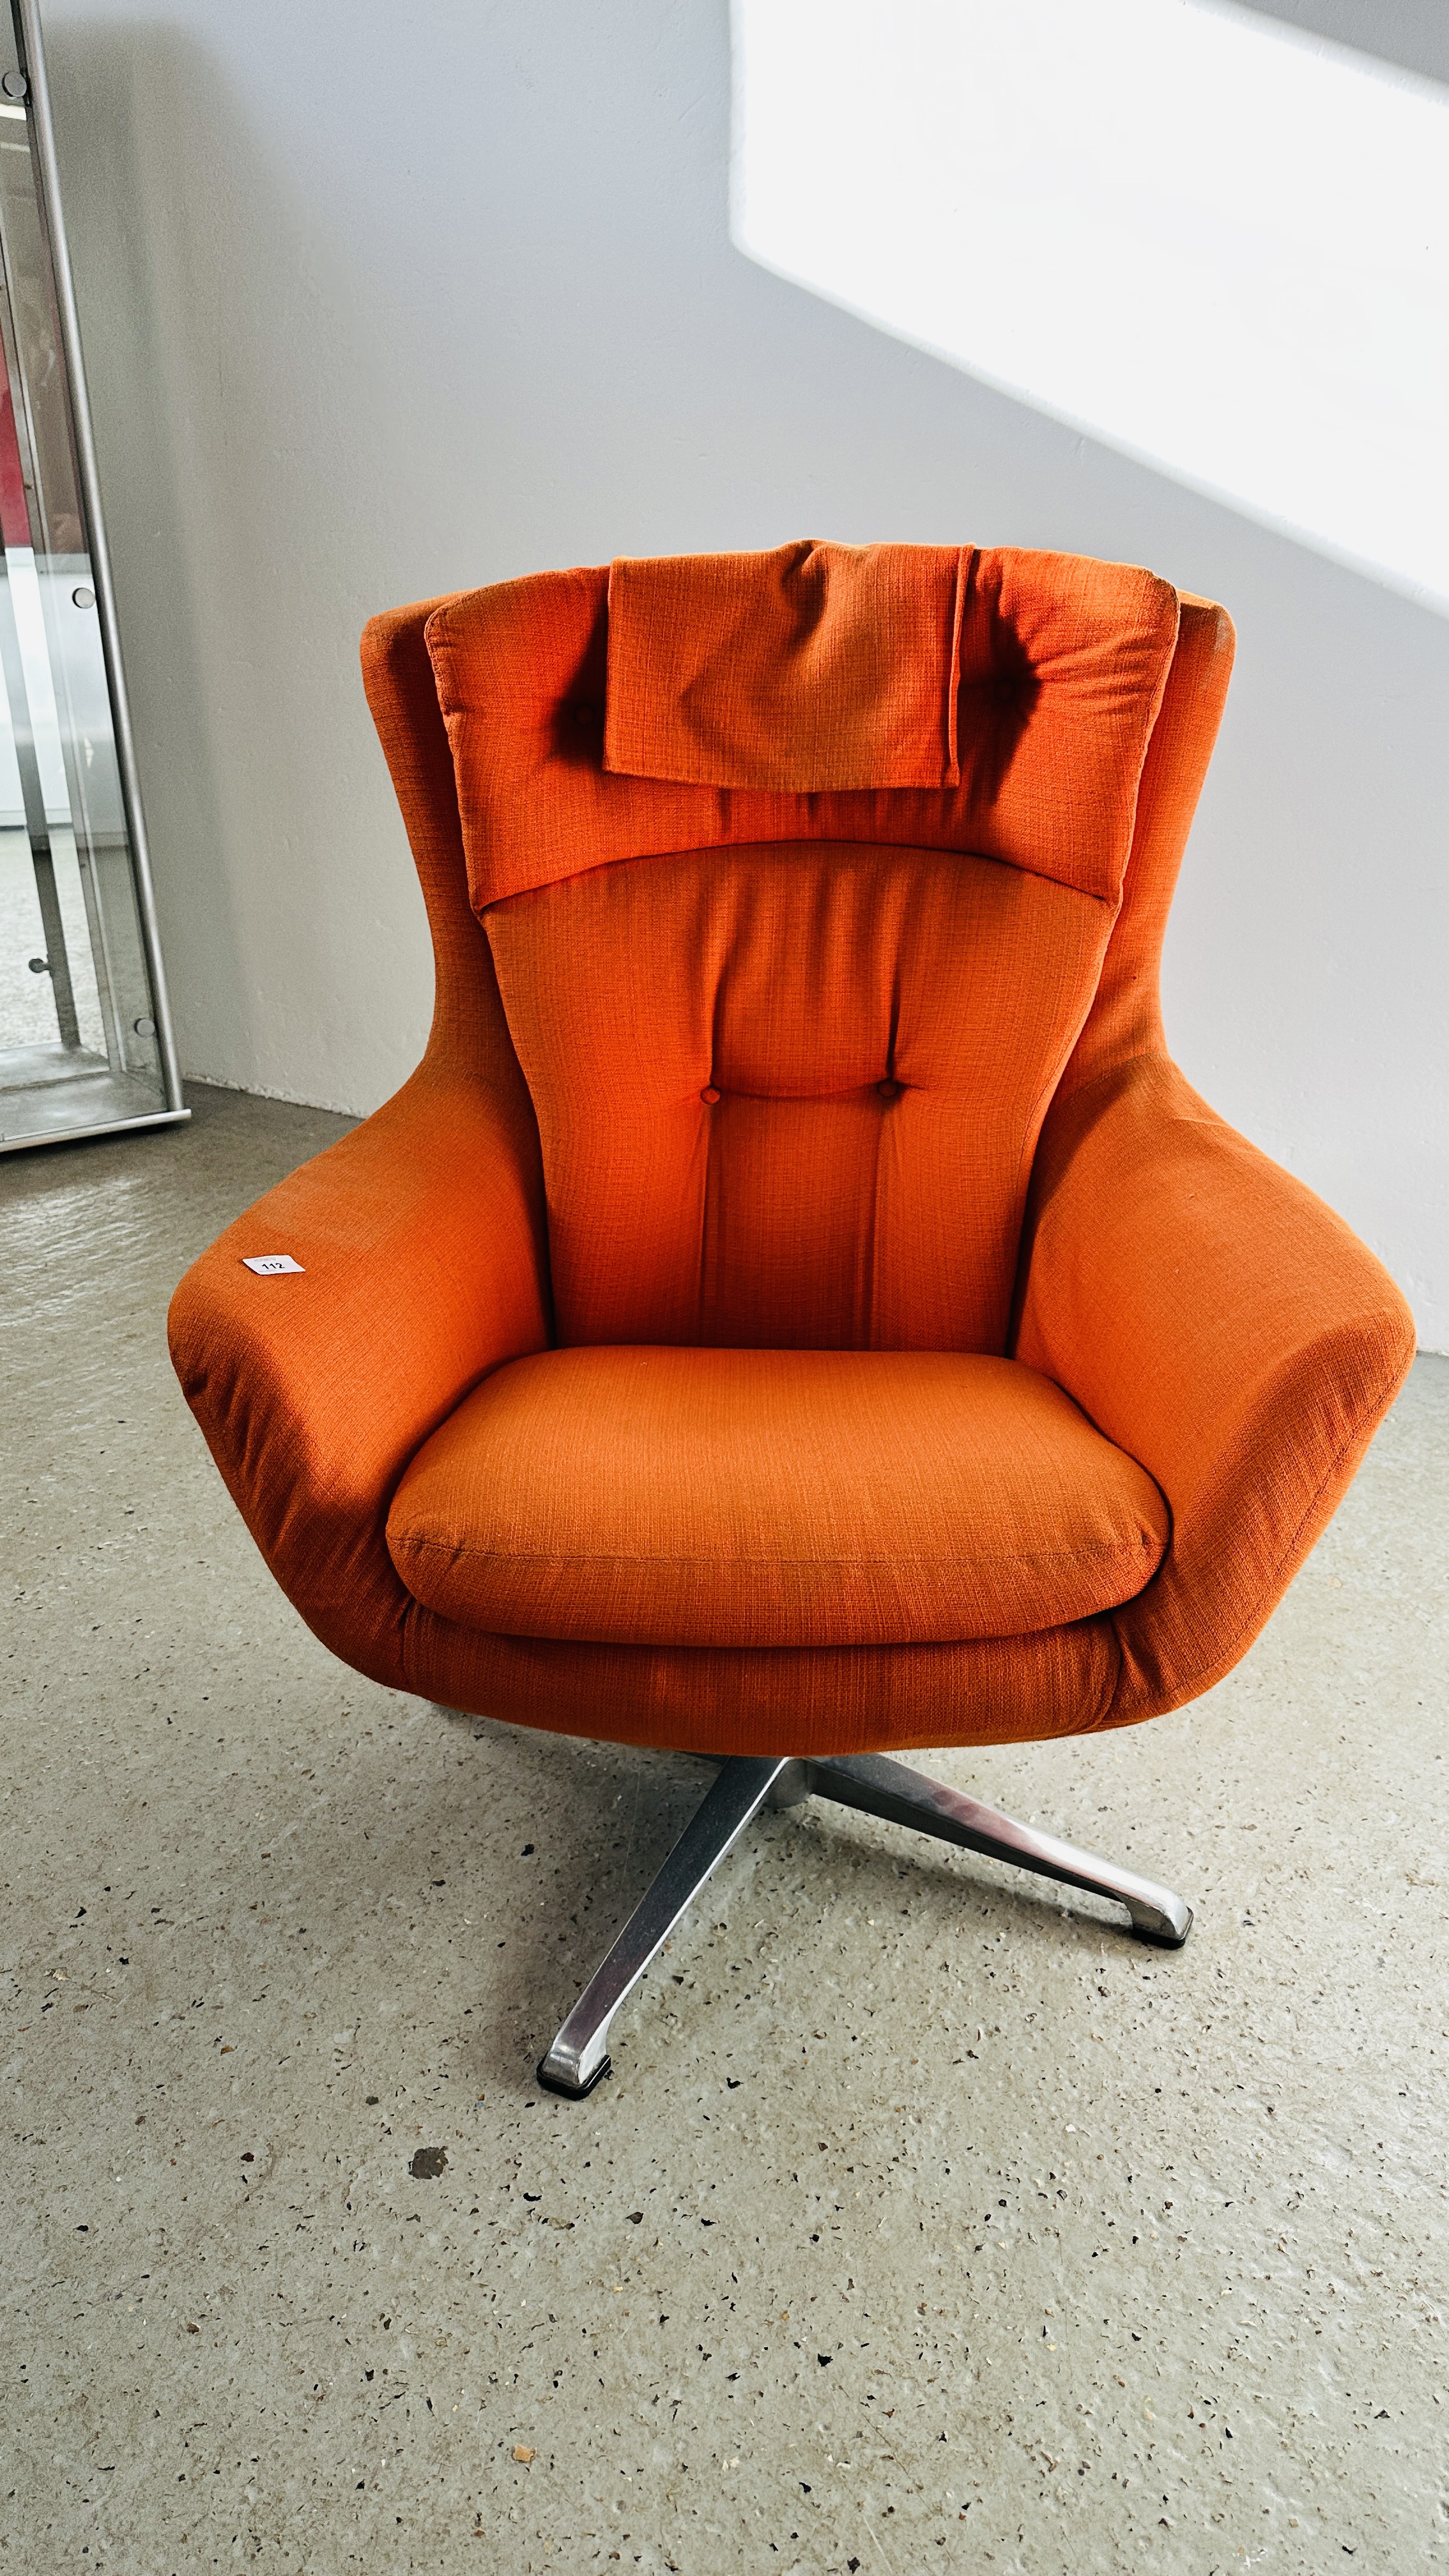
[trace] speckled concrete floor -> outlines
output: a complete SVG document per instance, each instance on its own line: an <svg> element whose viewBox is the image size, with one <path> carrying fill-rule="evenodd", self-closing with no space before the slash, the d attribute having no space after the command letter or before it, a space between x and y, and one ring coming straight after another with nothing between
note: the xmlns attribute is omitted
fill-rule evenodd
<svg viewBox="0 0 1449 2576"><path fill-rule="evenodd" d="M252 1553L168 1373L161 1324L170 1284L225 1217L340 1127L324 1114L200 1091L194 1126L0 1165L6 1403L5 1528L20 1601L4 1647L3 1925L7 2149L0 2552L25 2570L442 2570L919 2571L1411 2571L1449 2564L1449 2396L1444 2147L1449 1779L1445 1729L1449 1362L1423 1359L1339 1519L1246 1664L1194 1710L1109 1740L938 1758L945 1776L1174 1880L1199 1908L1188 1949L1157 1954L1034 1886L815 1805L763 1823L616 2027L616 2078L580 2107L538 2095L534 2058L702 1785L691 1765L453 1718L350 1677L304 1631ZM419 2146L447 2149L440 2179L410 2177Z"/></svg>

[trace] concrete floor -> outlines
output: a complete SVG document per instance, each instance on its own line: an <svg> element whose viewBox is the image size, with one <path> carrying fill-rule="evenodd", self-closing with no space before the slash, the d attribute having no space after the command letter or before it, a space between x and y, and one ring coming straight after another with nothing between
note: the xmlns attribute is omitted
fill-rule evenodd
<svg viewBox="0 0 1449 2576"><path fill-rule="evenodd" d="M0 1171L8 1547L20 1598L5 1648L1 1984L8 2034L1 2564L159 2576L252 2563L281 2570L606 2570L1011 2571L1411 2571L1449 2565L1449 2376L1444 2153L1449 1775L1445 1743L1449 1362L1422 1360L1337 1523L1240 1671L1194 1709L1118 1738L938 1759L949 1778L1173 1880L1199 1909L1184 1953L1144 1951L1081 1907L838 1810L770 1817L733 1860L615 2032L616 2077L580 2107L539 2096L533 2061L701 1786L691 1765L454 1718L351 1677L303 1629L251 1550L168 1372L161 1319L174 1278L228 1216L342 1125L324 1114L199 1090L193 1127L14 1159ZM410 2177L421 2146L447 2149L440 2179Z"/></svg>

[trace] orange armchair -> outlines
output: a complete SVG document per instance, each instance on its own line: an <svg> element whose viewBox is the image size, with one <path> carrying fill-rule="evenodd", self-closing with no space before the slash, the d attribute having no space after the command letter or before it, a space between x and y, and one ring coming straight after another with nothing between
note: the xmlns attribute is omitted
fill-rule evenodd
<svg viewBox="0 0 1449 2576"><path fill-rule="evenodd" d="M712 1756L721 1766L701 1809L541 2063L544 2082L578 2096L607 2071L609 2018L758 1806L820 1793L1118 1899L1142 1936L1179 1944L1192 1917L1173 1893L957 1796L893 1757L907 1747L1087 1732L1145 1718L1196 1697L1244 1653L1339 1500L1413 1356L1409 1312L1381 1266L1324 1205L1215 1117L1166 1056L1157 994L1160 940L1232 663L1226 614L1135 569L1012 551L799 545L758 556L676 559L541 576L379 617L364 637L364 676L426 897L438 968L434 1031L419 1071L381 1111L250 1209L182 1280L170 1316L176 1369L230 1491L281 1586L331 1649L377 1680L479 1714Z"/></svg>

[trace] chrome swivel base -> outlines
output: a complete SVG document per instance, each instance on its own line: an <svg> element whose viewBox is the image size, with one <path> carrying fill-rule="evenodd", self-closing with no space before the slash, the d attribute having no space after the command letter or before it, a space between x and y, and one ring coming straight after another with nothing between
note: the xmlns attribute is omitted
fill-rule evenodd
<svg viewBox="0 0 1449 2576"><path fill-rule="evenodd" d="M608 2034L612 2018L717 1866L764 1804L789 1807L815 1794L1118 1902L1129 1912L1133 1933L1156 1944L1179 1948L1191 1930L1192 1910L1171 1891L980 1804L883 1755L816 1759L734 1757L727 1760L643 1899L562 2025L537 2070L543 2087L570 2098L583 2098L609 2071Z"/></svg>

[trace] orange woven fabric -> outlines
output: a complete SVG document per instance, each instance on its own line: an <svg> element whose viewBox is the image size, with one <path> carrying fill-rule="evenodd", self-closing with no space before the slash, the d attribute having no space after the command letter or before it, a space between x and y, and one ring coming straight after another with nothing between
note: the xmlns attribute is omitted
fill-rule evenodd
<svg viewBox="0 0 1449 2576"><path fill-rule="evenodd" d="M365 674L428 904L438 974L434 1023L425 1062L390 1104L243 1214L182 1278L168 1318L173 1363L219 1467L260 1549L300 1613L335 1652L381 1681L400 1682L405 1627L416 1611L385 1550L387 1502L407 1461L491 1365L549 1341L544 1224L536 1124L497 997L488 943L468 908L448 750L421 637L428 607L375 621L368 631ZM247 1255L282 1251L301 1262L304 1274L261 1279L241 1265Z"/></svg>
<svg viewBox="0 0 1449 2576"><path fill-rule="evenodd" d="M1123 1656L1111 1719L1142 1718L1196 1697L1243 1655L1333 1512L1414 1356L1413 1318L1394 1282L1336 1214L1216 1117L1164 1056L1143 1056L1067 1097L1050 1117L1039 1149L1017 1356L1063 1385L1105 1434L1143 1464L1169 1502L1173 1547L1156 1578L1114 1621Z"/></svg>
<svg viewBox="0 0 1449 2576"><path fill-rule="evenodd" d="M960 788L797 795L660 784L605 773L606 574L553 574L373 621L364 672L427 899L439 984L427 1058L394 1102L243 1217L184 1279L171 1311L176 1367L228 1484L277 1578L320 1637L362 1672L451 1706L566 1730L715 1752L824 1753L1070 1733L1175 1707L1232 1667L1335 1506L1409 1362L1413 1331L1394 1284L1334 1216L1205 1109L1164 1055L1157 986L1161 931L1228 680L1231 626L1208 602L1176 601L1147 575L1063 558L974 555L961 626ZM491 1375L555 1342L549 1264L558 1272L564 1338L684 1341L692 1296L701 1339L761 1339L780 1316L845 1345L1006 1350L1055 1383L1167 1499L1173 1534L1158 1570L1130 1600L1029 1634L933 1644L777 1647L616 1644L495 1634L440 1615L409 1593L387 1549L387 1517L414 1461ZM763 1088L669 1103L668 1084L697 1071L705 1000L736 1075L765 1067ZM304 1275L256 1280L241 1255L290 1250ZM687 1223L637 1164L669 1156ZM773 1008L764 923L787 943ZM647 944L642 891L655 881L662 944ZM562 924L589 946L587 978L568 967ZM969 1114L972 1023L990 1026ZM935 878L929 854L955 851L959 884ZM686 1144L720 1108L725 1142ZM954 1135L909 1134L933 1105ZM589 976L610 984L613 1048ZM1013 1321L1003 1327L1002 1284L1016 1259ZM613 1178L590 1199L589 1156Z"/></svg>
<svg viewBox="0 0 1449 2576"><path fill-rule="evenodd" d="M1003 1351L1025 1196L1039 1122L1090 1005L1113 916L1108 906L1049 881L974 857L807 842L613 865L492 907L484 916L511 1030L541 1127L557 1337L562 1342L662 1342L838 1348Z"/></svg>
<svg viewBox="0 0 1449 2576"><path fill-rule="evenodd" d="M899 546L848 547L802 541L768 553L614 561L609 578L604 769L643 778L786 792L958 785L956 726L960 628L971 550Z"/></svg>
<svg viewBox="0 0 1449 2576"><path fill-rule="evenodd" d="M600 569L534 576L442 603L426 632L453 753L474 907L619 859L744 843L815 838L965 851L999 859L1117 904L1132 838L1143 761L1174 653L1179 603L1168 585L1134 568L1010 549L972 552L960 626L957 731L959 787L839 791L808 795L655 781L610 773L603 761L608 664L608 572Z"/></svg>
<svg viewBox="0 0 1449 2576"><path fill-rule="evenodd" d="M1169 1533L1165 1507L1149 1477L1096 1431L1054 1384L1011 1361L933 1353L594 1348L549 1352L497 1369L425 1444L401 1481L388 1522L388 1548L411 1592L446 1619L495 1632L611 1643L749 1647L928 1643L1025 1633L1086 1617L1131 1597L1158 1567Z"/></svg>
<svg viewBox="0 0 1449 2576"><path fill-rule="evenodd" d="M978 1745L1080 1734L1102 1724L1115 1687L1119 1657L1109 1615L1013 1639L895 1647L756 1649L615 1646L503 1636L463 1627L412 1603L401 1636L394 1683L442 1706L560 1732L724 1756L733 1753L816 1755L958 1744Z"/></svg>
<svg viewBox="0 0 1449 2576"><path fill-rule="evenodd" d="M1171 901L1189 831L1218 730L1232 668L1235 639L1231 621L1221 606L1184 594L1181 599L1177 650L1144 763L1124 898L1108 944L1091 1012L1055 1097L1060 1100L1108 1067L1144 1051L1167 1052L1160 1007L1159 962Z"/></svg>

